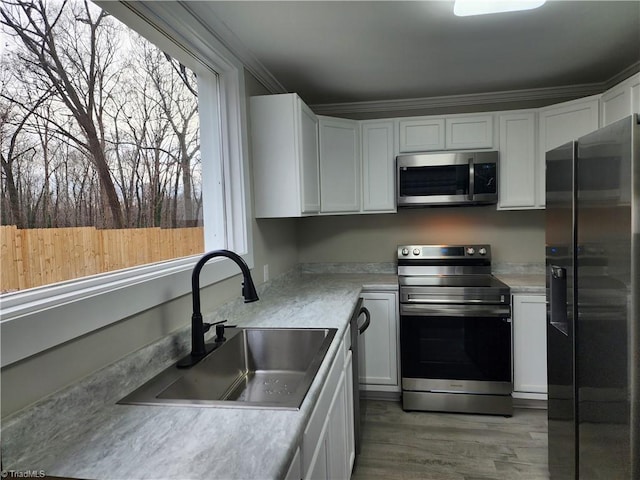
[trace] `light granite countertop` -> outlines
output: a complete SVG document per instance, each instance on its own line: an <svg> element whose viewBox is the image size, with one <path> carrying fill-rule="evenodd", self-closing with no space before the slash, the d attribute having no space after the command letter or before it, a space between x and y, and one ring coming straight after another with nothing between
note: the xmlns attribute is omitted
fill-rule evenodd
<svg viewBox="0 0 640 480"><path fill-rule="evenodd" d="M397 277L391 273L305 274L293 273L259 287L260 302L243 304L240 299L226 304L205 317L206 322L224 319L240 326L337 328L338 332L299 410L280 410L117 405L117 401L189 351L189 328L142 349L76 384L2 421L2 458L5 471L44 471L47 475L88 479L114 480L161 479L277 479L285 475L303 434L363 286L369 289L393 290L397 288Z"/></svg>
<svg viewBox="0 0 640 480"><path fill-rule="evenodd" d="M502 273L496 273L495 276L510 287L511 294L520 294L543 295L545 294L545 274L524 274Z"/></svg>

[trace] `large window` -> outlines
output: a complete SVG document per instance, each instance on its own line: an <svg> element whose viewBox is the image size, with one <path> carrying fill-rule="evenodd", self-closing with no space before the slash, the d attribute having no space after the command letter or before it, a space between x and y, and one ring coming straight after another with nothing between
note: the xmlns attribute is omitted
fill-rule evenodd
<svg viewBox="0 0 640 480"><path fill-rule="evenodd" d="M243 153L246 149L242 69L192 16L178 2L100 2L110 13L85 0L6 0L0 7L4 49L0 61L0 152L2 156L2 291L2 366L25 356L7 345L33 343L28 331L44 326L53 332L52 339L27 347L31 354L189 292L188 274L200 252L217 248L230 248L244 255L252 267ZM203 286L237 272L220 262L203 271ZM27 273L41 283L28 281ZM17 250L8 249L12 241Z"/></svg>
<svg viewBox="0 0 640 480"><path fill-rule="evenodd" d="M28 1L4 2L0 24L7 44L0 62L0 151L2 167L0 227L3 235L3 272L0 282L0 291L17 290L204 252L202 175L198 99L198 77L216 87L217 74L209 72L195 72L95 5L81 0Z"/></svg>

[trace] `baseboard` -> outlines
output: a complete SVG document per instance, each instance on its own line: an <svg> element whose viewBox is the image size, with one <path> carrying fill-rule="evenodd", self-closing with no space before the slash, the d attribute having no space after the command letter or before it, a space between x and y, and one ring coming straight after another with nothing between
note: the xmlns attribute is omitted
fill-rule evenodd
<svg viewBox="0 0 640 480"><path fill-rule="evenodd" d="M399 402L401 399L401 392L395 392L373 391L365 391L361 390L360 393L361 398L368 400L373 400L392 401Z"/></svg>
<svg viewBox="0 0 640 480"><path fill-rule="evenodd" d="M520 398L514 397L513 400L513 407L516 408L542 409L547 410L547 400L529 399Z"/></svg>

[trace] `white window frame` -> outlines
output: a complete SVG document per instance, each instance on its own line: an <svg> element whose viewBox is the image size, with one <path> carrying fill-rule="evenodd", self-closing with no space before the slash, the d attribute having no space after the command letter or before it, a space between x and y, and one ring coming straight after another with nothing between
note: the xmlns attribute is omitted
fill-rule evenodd
<svg viewBox="0 0 640 480"><path fill-rule="evenodd" d="M203 209L205 221L205 250L228 248L240 254L251 269L254 265L247 157L248 150L243 65L179 2L129 2L95 1L102 7L199 74L199 102L211 105L219 94L218 115L211 109L200 108L200 129L208 133L201 135L203 198ZM189 293L191 289L191 271L201 255L197 255L54 284L1 296L0 317L1 367L6 366L48 349ZM238 267L228 259L216 258L207 264L201 273L200 285L204 287L238 274ZM206 223L208 214L224 219L226 229L214 228L215 222ZM211 82L212 71L217 73L219 82ZM212 154L213 161L205 159ZM184 315L186 324L190 315Z"/></svg>

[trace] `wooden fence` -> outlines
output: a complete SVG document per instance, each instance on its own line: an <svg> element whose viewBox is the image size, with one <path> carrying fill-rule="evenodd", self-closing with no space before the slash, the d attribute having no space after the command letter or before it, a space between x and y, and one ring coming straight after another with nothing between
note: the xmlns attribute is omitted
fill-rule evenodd
<svg viewBox="0 0 640 480"><path fill-rule="evenodd" d="M200 253L204 252L204 236L202 227L170 229L150 228L107 230L100 230L93 227L81 227L19 230L14 226L0 226L0 292L20 290L81 277Z"/></svg>

